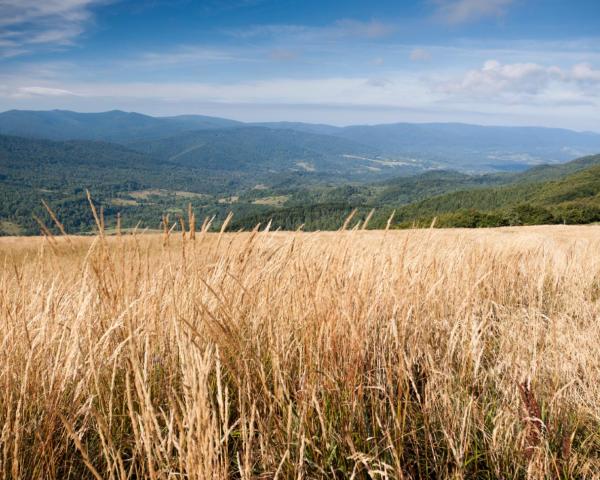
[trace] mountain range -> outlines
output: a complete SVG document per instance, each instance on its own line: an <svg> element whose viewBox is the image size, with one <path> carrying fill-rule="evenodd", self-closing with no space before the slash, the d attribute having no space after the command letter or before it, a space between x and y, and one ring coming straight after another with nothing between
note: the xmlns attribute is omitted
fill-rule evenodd
<svg viewBox="0 0 600 480"><path fill-rule="evenodd" d="M114 111L99 113L80 113L60 110L46 111L11 111L0 113L0 134L55 140L97 140L135 146L144 150L166 151L169 157L182 153L189 159L198 158L200 162L212 161L213 152L210 148L236 150L227 156L240 156L242 161L253 163L255 147L249 139L253 134L265 149L274 143L291 148L287 159L292 161L299 157L299 163L304 164L307 155L333 155L340 161L354 164L366 172L384 171L381 175L402 173L407 170L438 168L451 168L472 172L518 170L537 164L562 162L600 151L600 134L548 128L483 126L452 123L361 125L342 127L294 122L246 123L233 120L197 115L166 117L154 117L137 113ZM209 131L220 132L209 141L208 151L204 152L200 145ZM295 150L304 147L306 143L316 147L308 152ZM190 143L196 147L191 155L187 155ZM198 140L190 139L194 132L200 136ZM247 159L245 147L250 149ZM262 140L259 135L270 137ZM167 146L157 145L164 141ZM324 152L325 144L330 148ZM175 147L182 140L180 148Z"/></svg>
<svg viewBox="0 0 600 480"><path fill-rule="evenodd" d="M560 218L557 208L567 202L580 208L595 208L597 156L585 156L600 152L600 134L557 129L526 127L494 127L447 123L370 125L342 127L291 122L253 123L196 115L157 117L125 112L81 113L66 111L10 111L0 114L0 234L34 234L40 230L32 215L43 218L42 198L55 209L70 231L85 231L93 227L84 193L88 188L109 219L122 212L126 224L155 227L163 214L182 215L190 202L199 214L224 216L230 210L236 213L235 227L242 228L276 218L281 228L294 228L303 223L308 228L328 228L337 225L339 218L357 207L360 216L376 207L373 225L380 225L385 214L395 208L398 224L414 221L428 222L437 215L442 225L469 223L475 209L482 219L493 211L498 224L519 222L502 215L524 202L550 211L538 218ZM564 193L572 184L582 189L582 195Z"/></svg>

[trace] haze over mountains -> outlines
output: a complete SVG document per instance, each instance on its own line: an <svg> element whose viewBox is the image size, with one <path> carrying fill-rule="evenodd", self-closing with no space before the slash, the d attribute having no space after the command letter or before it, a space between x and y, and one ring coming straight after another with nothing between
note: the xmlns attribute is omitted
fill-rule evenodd
<svg viewBox="0 0 600 480"><path fill-rule="evenodd" d="M36 233L40 230L31 214L42 217L41 199L52 205L70 231L87 231L93 226L84 192L89 188L107 216L114 219L119 212L127 216L126 225L156 226L163 214L182 215L190 202L200 215L225 216L230 210L236 213L235 227L244 228L276 218L281 228L333 228L355 207L363 216L372 208L379 209L372 223L378 226L389 209L399 208L397 221L430 220L433 215L447 215L447 223L472 223L472 217L451 216L462 209L509 210L522 200L543 208L553 207L550 198L559 206L577 199L577 218L594 219L599 183L595 168L600 159L597 155L566 163L575 158L600 152L600 134L534 127L493 127L450 123L369 125L344 127L290 122L252 123L198 115L156 117L119 111L79 113L61 110L45 111L11 111L0 113L0 234ZM571 192L561 200L550 194L559 180L567 183L558 190ZM539 219L567 219L560 209L534 218ZM492 223L520 221L501 212ZM572 193L572 185L584 185L582 196Z"/></svg>

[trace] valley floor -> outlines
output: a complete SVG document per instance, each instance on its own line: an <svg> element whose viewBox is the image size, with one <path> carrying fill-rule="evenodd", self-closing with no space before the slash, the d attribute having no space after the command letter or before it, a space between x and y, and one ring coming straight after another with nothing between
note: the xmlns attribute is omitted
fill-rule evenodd
<svg viewBox="0 0 600 480"><path fill-rule="evenodd" d="M600 226L541 226L467 230L448 229L298 233L273 232L196 234L195 241L174 232L168 239L161 235L56 238L0 237L0 458L0 478L496 478L600 478L600 255Z"/></svg>

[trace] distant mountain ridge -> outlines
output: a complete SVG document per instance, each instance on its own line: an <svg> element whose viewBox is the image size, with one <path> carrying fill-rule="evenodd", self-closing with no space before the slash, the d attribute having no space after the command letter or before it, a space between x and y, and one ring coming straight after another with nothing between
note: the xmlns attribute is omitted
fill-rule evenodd
<svg viewBox="0 0 600 480"><path fill-rule="evenodd" d="M142 139L164 137L191 130L233 127L243 124L237 121L199 115L167 117L154 117L133 112L125 112L117 110L98 113L81 113L63 110L39 111L11 110L0 114L0 134L34 138L43 138L53 140L100 140L119 143L125 143Z"/></svg>
<svg viewBox="0 0 600 480"><path fill-rule="evenodd" d="M380 152L376 147L366 146L349 139L297 130L283 129L275 129L259 126L246 126L224 129L198 130L179 134L165 138L129 143L131 148L162 159L167 162L211 170L269 172L313 172L339 176L340 178L371 179L415 173L421 171L422 165L400 162L392 162L382 157Z"/></svg>
<svg viewBox="0 0 600 480"><path fill-rule="evenodd" d="M600 134L552 128L483 126L454 123L402 123L375 125L358 125L345 127L297 122L276 122L246 123L222 118L198 115L185 115L170 117L157 117L131 112L113 111L98 113L80 113L62 110L42 111L11 110L0 114L0 134L57 140L101 140L139 147L145 142L150 145L165 140L173 144L178 136L185 138L192 132L235 129L252 129L260 135L267 129L271 132L269 140L280 144L294 137L287 133L291 131L327 137L333 146L345 140L360 146L370 155L378 154L380 160L417 165L422 169L456 169L467 173L522 170L543 163L561 163L575 158L600 152ZM240 141L238 152L242 153L245 145L241 138L247 135L231 135L230 141ZM364 164L373 171L385 164L376 165L369 160ZM353 158L357 154L351 149L345 158ZM230 142L228 149L237 148ZM316 156L325 154L316 150ZM321 142L324 147L329 142Z"/></svg>

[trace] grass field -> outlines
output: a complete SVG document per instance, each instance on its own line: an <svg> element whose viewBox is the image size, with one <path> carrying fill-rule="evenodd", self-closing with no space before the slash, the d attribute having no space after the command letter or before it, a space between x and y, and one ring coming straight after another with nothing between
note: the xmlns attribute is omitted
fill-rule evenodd
<svg viewBox="0 0 600 480"><path fill-rule="evenodd" d="M351 231L312 233L259 232L212 234L197 232L194 241L174 231L168 238L158 235L0 239L0 478L54 479L397 478L600 478L600 227L553 227L474 230Z"/></svg>

